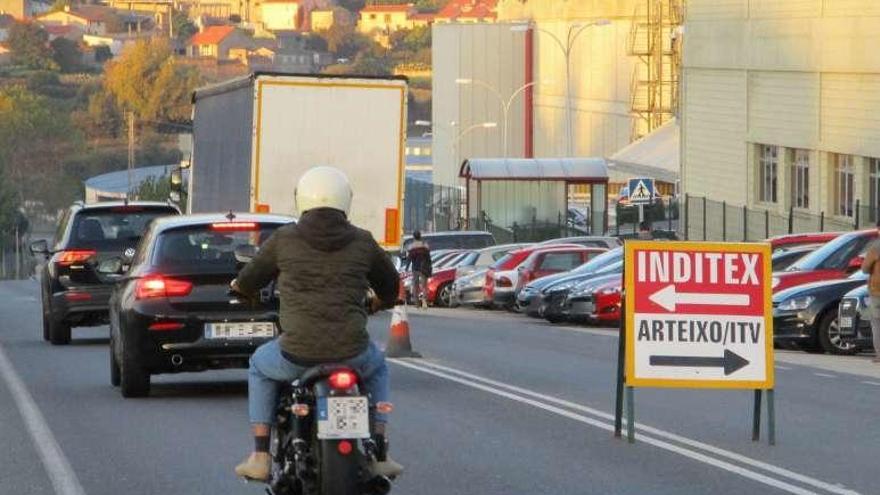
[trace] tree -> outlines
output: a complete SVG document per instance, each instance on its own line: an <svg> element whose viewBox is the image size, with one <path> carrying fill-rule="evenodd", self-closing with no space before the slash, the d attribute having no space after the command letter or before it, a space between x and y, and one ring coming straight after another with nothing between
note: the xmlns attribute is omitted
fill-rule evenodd
<svg viewBox="0 0 880 495"><path fill-rule="evenodd" d="M133 190L134 195L138 200L147 201L164 201L168 200L171 191L170 184L170 180L168 176L164 175L160 177L148 177L137 186Z"/></svg>
<svg viewBox="0 0 880 495"><path fill-rule="evenodd" d="M393 32L390 36L392 49L396 55L401 52L415 53L426 48L430 49L432 40L431 35L431 28L428 26L422 26L411 29L400 30Z"/></svg>
<svg viewBox="0 0 880 495"><path fill-rule="evenodd" d="M188 122L191 116L191 108L190 99L192 92L199 84L199 76L194 68L177 64L167 41L163 39L155 39L150 41L140 41L127 49L115 60L107 64L105 74L104 87L114 98L119 111L133 111L138 119L154 122Z"/></svg>
<svg viewBox="0 0 880 495"><path fill-rule="evenodd" d="M57 64L53 61L51 49L48 44L48 33L37 24L30 22L14 22L8 31L7 46L11 53L13 63L32 69L38 69L57 70Z"/></svg>
<svg viewBox="0 0 880 495"><path fill-rule="evenodd" d="M50 42L50 47L52 51L52 58L62 72L67 73L77 72L83 69L82 60L82 54L76 42L60 37Z"/></svg>
<svg viewBox="0 0 880 495"><path fill-rule="evenodd" d="M338 58L344 58L353 59L361 52L372 48L376 43L365 35L356 31L353 26L341 25L334 25L328 30L319 32L315 35L322 38L326 41L327 49L331 52Z"/></svg>
<svg viewBox="0 0 880 495"><path fill-rule="evenodd" d="M172 17L172 23L175 36L180 40L186 40L198 32L198 28L189 18L186 13L179 11L175 11Z"/></svg>

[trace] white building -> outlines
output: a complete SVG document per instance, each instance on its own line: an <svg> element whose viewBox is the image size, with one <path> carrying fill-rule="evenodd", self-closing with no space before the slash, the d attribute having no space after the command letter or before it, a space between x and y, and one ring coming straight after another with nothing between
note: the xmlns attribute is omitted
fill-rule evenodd
<svg viewBox="0 0 880 495"><path fill-rule="evenodd" d="M880 1L870 0L688 0L682 91L682 191L720 201L783 213L790 209L815 214L826 212L829 229L851 227L858 203L868 216L877 211L880 194L880 57L877 29L880 24Z"/></svg>

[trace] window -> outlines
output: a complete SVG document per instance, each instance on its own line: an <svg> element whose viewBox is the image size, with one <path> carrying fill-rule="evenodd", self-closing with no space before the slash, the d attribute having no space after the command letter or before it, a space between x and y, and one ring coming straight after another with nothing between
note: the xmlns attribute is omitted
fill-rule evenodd
<svg viewBox="0 0 880 495"><path fill-rule="evenodd" d="M580 253L574 253L547 253L541 263L540 270L553 271L570 271L583 263Z"/></svg>
<svg viewBox="0 0 880 495"><path fill-rule="evenodd" d="M834 172L834 181L833 208L836 215L852 217L854 213L854 157L851 155L833 154Z"/></svg>
<svg viewBox="0 0 880 495"><path fill-rule="evenodd" d="M392 20L392 16L389 14L385 14L384 17L384 21L386 24L390 24Z"/></svg>
<svg viewBox="0 0 880 495"><path fill-rule="evenodd" d="M870 158L869 163L869 217L872 222L876 222L880 213L880 159L876 158Z"/></svg>
<svg viewBox="0 0 880 495"><path fill-rule="evenodd" d="M760 147L759 172L759 201L770 203L777 203L777 183L778 155L778 146L762 145Z"/></svg>
<svg viewBox="0 0 880 495"><path fill-rule="evenodd" d="M792 206L796 208L809 208L809 179L810 155L808 150L796 149L793 154L793 158L791 172L791 191L792 195L791 202Z"/></svg>

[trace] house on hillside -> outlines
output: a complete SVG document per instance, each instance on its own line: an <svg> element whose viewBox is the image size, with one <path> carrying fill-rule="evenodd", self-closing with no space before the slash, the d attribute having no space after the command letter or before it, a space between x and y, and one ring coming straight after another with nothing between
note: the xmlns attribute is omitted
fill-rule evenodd
<svg viewBox="0 0 880 495"><path fill-rule="evenodd" d="M152 29L153 25L153 20L151 16L128 11L120 11L109 7L97 5L80 5L75 7L67 6L63 10L47 13L37 17L38 22L46 26L78 26L85 34L98 35L103 35L109 32L140 32Z"/></svg>
<svg viewBox="0 0 880 495"><path fill-rule="evenodd" d="M84 31L80 26L76 25L47 24L42 26L48 36L48 40L51 42L58 38L64 38L73 41L80 41L84 35Z"/></svg>
<svg viewBox="0 0 880 495"><path fill-rule="evenodd" d="M484 23L495 22L497 19L497 6L498 0L450 0L434 17L436 23Z"/></svg>
<svg viewBox="0 0 880 495"><path fill-rule="evenodd" d="M218 60L226 60L230 58L230 50L236 48L249 48L253 46L253 40L244 32L233 26L208 26L191 38L188 43L188 56L194 58L212 58Z"/></svg>
<svg viewBox="0 0 880 495"><path fill-rule="evenodd" d="M339 7L327 9L317 9L310 12L310 31L321 31L328 30L337 25L349 26L353 24L353 19L351 13L346 9Z"/></svg>
<svg viewBox="0 0 880 495"><path fill-rule="evenodd" d="M10 15L15 18L21 20L31 18L47 11L51 8L51 3L37 0L0 0L0 14Z"/></svg>
<svg viewBox="0 0 880 495"><path fill-rule="evenodd" d="M259 5L259 17L258 22L261 23L263 28L270 31L283 30L298 30L302 28L304 17L304 10L299 0L264 0Z"/></svg>
<svg viewBox="0 0 880 495"><path fill-rule="evenodd" d="M365 6L360 12L357 27L358 31L371 37L376 41L386 47L390 46L390 34L399 30L407 30L430 25L433 21L433 15L418 13L413 4L393 5L386 5L379 4Z"/></svg>

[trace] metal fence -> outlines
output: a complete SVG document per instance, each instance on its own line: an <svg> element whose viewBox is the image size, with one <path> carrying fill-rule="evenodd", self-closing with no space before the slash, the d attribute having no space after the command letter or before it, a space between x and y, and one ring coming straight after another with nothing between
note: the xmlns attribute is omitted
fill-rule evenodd
<svg viewBox="0 0 880 495"><path fill-rule="evenodd" d="M464 228L464 222L466 202L466 195L463 188L437 185L428 182L407 178L404 202L405 213L404 218L404 231L409 233L415 230L432 231L460 230Z"/></svg>
<svg viewBox="0 0 880 495"><path fill-rule="evenodd" d="M687 240L737 241L760 241L773 236L796 233L846 231L869 228L875 225L880 214L880 209L863 205L857 201L852 210L852 216L847 217L828 215L824 212L817 214L791 209L784 214L768 210L750 208L693 196L685 195L682 202L683 212L680 233Z"/></svg>

